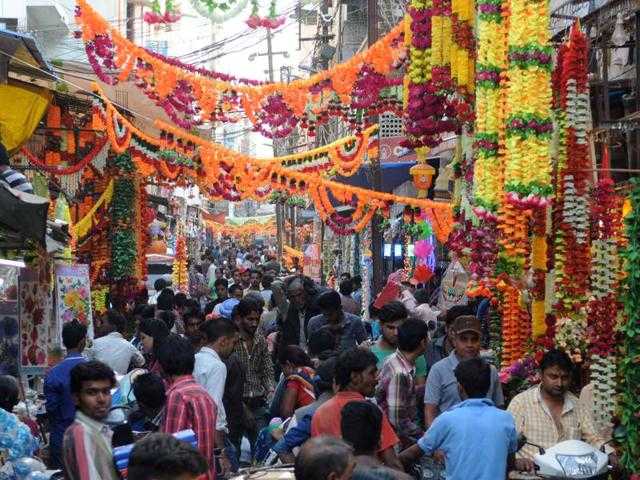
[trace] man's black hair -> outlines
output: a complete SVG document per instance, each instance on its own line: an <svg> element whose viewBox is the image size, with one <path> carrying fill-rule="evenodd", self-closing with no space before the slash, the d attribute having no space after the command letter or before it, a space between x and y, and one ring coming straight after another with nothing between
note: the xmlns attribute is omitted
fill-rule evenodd
<svg viewBox="0 0 640 480"><path fill-rule="evenodd" d="M352 280L347 279L340 282L339 287L339 291L342 295L346 296L350 296L352 293L354 289Z"/></svg>
<svg viewBox="0 0 640 480"><path fill-rule="evenodd" d="M327 480L330 474L334 474L338 477L342 475L349 466L349 461L352 454L351 448L343 441L337 438L328 436L320 436L312 438L305 443L296 458L294 470L296 480Z"/></svg>
<svg viewBox="0 0 640 480"><path fill-rule="evenodd" d="M195 354L193 346L189 340L181 336L172 334L167 337L160 345L157 352L158 360L165 374L171 376L192 375L195 361Z"/></svg>
<svg viewBox="0 0 640 480"><path fill-rule="evenodd" d="M166 394L164 382L160 376L154 373L146 373L136 377L132 384L133 393L138 403L143 404L143 405L152 409L159 409L163 407L166 401Z"/></svg>
<svg viewBox="0 0 640 480"><path fill-rule="evenodd" d="M179 292L174 295L174 304L175 308L181 308L186 306L187 300L187 296L184 292Z"/></svg>
<svg viewBox="0 0 640 480"><path fill-rule="evenodd" d="M457 317L466 315L475 316L475 310L471 307L467 305L454 305L448 309L444 315L444 321L447 326L450 326Z"/></svg>
<svg viewBox="0 0 640 480"><path fill-rule="evenodd" d="M233 295L235 291L240 290L240 292L243 292L244 290L242 286L240 284L236 283L229 287L228 292L230 296L234 296Z"/></svg>
<svg viewBox="0 0 640 480"><path fill-rule="evenodd" d="M471 358L460 362L456 367L454 372L457 382L464 388L465 392L469 398L485 398L489 390L491 382L491 369L488 363L484 360L480 358Z"/></svg>
<svg viewBox="0 0 640 480"><path fill-rule="evenodd" d="M574 371L574 365L571 359L567 353L561 350L555 349L551 349L545 352L540 362L540 371L543 371L550 367L557 366L567 373L572 374Z"/></svg>
<svg viewBox="0 0 640 480"><path fill-rule="evenodd" d="M428 290L424 288L423 288L416 290L413 295L418 305L427 304L429 303L430 297L431 296Z"/></svg>
<svg viewBox="0 0 640 480"><path fill-rule="evenodd" d="M253 312L261 313L262 309L261 305L252 298L250 297L248 298L243 298L234 308L233 312L232 317L238 316L245 317Z"/></svg>
<svg viewBox="0 0 640 480"><path fill-rule="evenodd" d="M376 307L375 306L375 301L371 302L368 308L370 318L378 318L380 311L380 309Z"/></svg>
<svg viewBox="0 0 640 480"><path fill-rule="evenodd" d="M233 322L223 318L209 320L200 325L199 329L206 338L207 342L212 343L223 337L231 337L236 334L238 330L236 325Z"/></svg>
<svg viewBox="0 0 640 480"><path fill-rule="evenodd" d="M126 319L121 313L114 309L109 309L106 313L106 317L107 323L111 325L119 332L123 332L125 328L126 323Z"/></svg>
<svg viewBox="0 0 640 480"><path fill-rule="evenodd" d="M370 455L375 454L378 448L380 439L382 424L382 411L375 405L367 401L353 401L346 404L341 411L341 426L342 438L354 448L354 455Z"/></svg>
<svg viewBox="0 0 640 480"><path fill-rule="evenodd" d="M67 350L72 349L76 349L82 341L86 338L87 332L87 327L76 320L65 323L62 329L62 341L64 346Z"/></svg>
<svg viewBox="0 0 640 480"><path fill-rule="evenodd" d="M0 408L1 408L10 413L19 401L19 386L15 377L8 375L2 375L0 378Z"/></svg>
<svg viewBox="0 0 640 480"><path fill-rule="evenodd" d="M296 345L287 345L281 347L278 352L278 362L281 366L288 362L296 366L304 366L308 367L312 366L311 360L307 354L303 349Z"/></svg>
<svg viewBox="0 0 640 480"><path fill-rule="evenodd" d="M316 357L322 353L327 351L331 351L335 350L336 344L336 338L329 328L321 328L309 334L308 345L309 352L312 357Z"/></svg>
<svg viewBox="0 0 640 480"><path fill-rule="evenodd" d="M5 146L0 141L0 165L3 165L10 166L9 158L8 153Z"/></svg>
<svg viewBox="0 0 640 480"><path fill-rule="evenodd" d="M155 280L154 284L154 288L157 292L161 292L168 286L168 282L164 279L163 278L159 278Z"/></svg>
<svg viewBox="0 0 640 480"><path fill-rule="evenodd" d="M203 312L205 317L211 313L212 313L217 303L213 302L208 302L205 307L204 312Z"/></svg>
<svg viewBox="0 0 640 480"><path fill-rule="evenodd" d="M340 294L334 290L327 290L319 295L317 300L317 304L321 311L337 311L342 309L341 300Z"/></svg>
<svg viewBox="0 0 640 480"><path fill-rule="evenodd" d="M214 281L214 287L223 286L224 286L225 289L228 289L229 285L228 284L228 280L224 278L219 278Z"/></svg>
<svg viewBox="0 0 640 480"><path fill-rule="evenodd" d="M355 347L341 353L338 358L335 376L336 382L340 388L344 388L348 386L351 381L351 377L352 373L358 373L362 372L368 368L377 365L377 357L369 349L363 348Z"/></svg>
<svg viewBox="0 0 640 480"><path fill-rule="evenodd" d="M155 318L156 309L155 306L151 305L146 305L142 313L142 317L145 318Z"/></svg>
<svg viewBox="0 0 640 480"><path fill-rule="evenodd" d="M392 301L387 303L379 310L378 314L378 318L381 323L394 322L394 321L403 320L407 319L408 315L407 309L403 303L399 301Z"/></svg>
<svg viewBox="0 0 640 480"><path fill-rule="evenodd" d="M173 311L169 310L161 310L158 315L159 319L164 322L169 330L172 330L175 324L176 319L176 315Z"/></svg>
<svg viewBox="0 0 640 480"><path fill-rule="evenodd" d="M114 372L110 367L103 363L98 361L89 361L87 362L79 363L70 370L70 391L76 394L80 394L84 382L93 381L99 381L106 380L110 382L112 387L116 386L116 381Z"/></svg>
<svg viewBox="0 0 640 480"><path fill-rule="evenodd" d="M316 376L314 379L314 383L318 395L325 392L332 392L334 383L336 366L338 357L334 355L321 362L316 369Z"/></svg>
<svg viewBox="0 0 640 480"><path fill-rule="evenodd" d="M270 274L264 274L262 277L261 283L263 288L266 289L270 289L272 284L274 280L274 277Z"/></svg>
<svg viewBox="0 0 640 480"><path fill-rule="evenodd" d="M401 351L408 352L412 352L416 350L424 339L428 338L429 332L428 325L422 320L413 318L409 318L398 327L398 347Z"/></svg>
<svg viewBox="0 0 640 480"><path fill-rule="evenodd" d="M169 311L174 309L175 303L175 296L173 290L168 288L164 288L158 296L157 301L157 310L164 310Z"/></svg>
<svg viewBox="0 0 640 480"><path fill-rule="evenodd" d="M134 444L129 458L128 469L128 480L172 480L186 474L195 477L206 473L208 469L207 459L193 446L177 439L170 434L162 433L152 433Z"/></svg>
<svg viewBox="0 0 640 480"><path fill-rule="evenodd" d="M352 285L353 283L353 288L356 289L360 288L362 285L362 276L358 274L359 275L354 275L351 279Z"/></svg>
<svg viewBox="0 0 640 480"><path fill-rule="evenodd" d="M194 316L199 317L201 316L201 307L199 302L196 299L188 298L185 304L185 311L184 316L185 318Z"/></svg>
<svg viewBox="0 0 640 480"><path fill-rule="evenodd" d="M263 296L259 292L255 291L250 291L245 295L244 299L250 300L257 304L259 306L259 310L261 313L265 306L265 300Z"/></svg>

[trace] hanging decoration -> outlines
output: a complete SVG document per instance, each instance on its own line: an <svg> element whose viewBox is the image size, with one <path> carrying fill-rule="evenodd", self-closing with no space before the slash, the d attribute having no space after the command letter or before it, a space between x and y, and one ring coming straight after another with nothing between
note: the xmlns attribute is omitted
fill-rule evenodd
<svg viewBox="0 0 640 480"><path fill-rule="evenodd" d="M504 137L504 111L505 89L501 87L501 78L504 74L507 62L506 41L506 21L502 14L502 2L498 0L479 0L477 8L477 37L478 41L477 54L476 106L475 121L474 202L477 214L494 223L496 219L495 215L504 190L504 169L503 160L499 150L499 139Z"/></svg>
<svg viewBox="0 0 640 480"><path fill-rule="evenodd" d="M179 227L177 236L174 261L173 266L172 278L173 284L180 292L188 294L189 290L189 277L187 264L188 260L186 241L184 234L182 233L183 228Z"/></svg>
<svg viewBox="0 0 640 480"><path fill-rule="evenodd" d="M617 323L620 262L618 252L618 239L623 235L621 214L622 200L615 193L613 180L609 176L608 149L605 145L603 157L603 170L593 194L591 205L591 234L592 238L591 255L590 297L587 307L591 380L594 386L593 393L593 416L599 429L613 428L612 418L617 405L616 387L617 383L617 341L618 321Z"/></svg>
<svg viewBox="0 0 640 480"><path fill-rule="evenodd" d="M550 19L548 2L528 0L511 0L509 7L509 26L507 34L508 56L507 86L504 118L506 125L505 164L504 183L507 201L523 209L543 207L548 204L552 191L551 182L550 143L553 126L551 119L551 87L552 51L549 41L550 34L549 23Z"/></svg>
<svg viewBox="0 0 640 480"><path fill-rule="evenodd" d="M235 225L217 222L209 220L205 220L206 226L214 233L221 234L219 235L239 238L259 235L274 236L276 233L276 225L274 220L267 223L247 223L243 225Z"/></svg>
<svg viewBox="0 0 640 480"><path fill-rule="evenodd" d="M271 0L267 16L263 17L259 15L259 7L258 0L251 0L251 7L252 5L251 13L246 23L250 28L255 29L261 27L269 29L274 29L278 28L284 24L286 17L277 15L276 10L277 4L276 0Z"/></svg>
<svg viewBox="0 0 640 480"><path fill-rule="evenodd" d="M623 451L621 463L632 476L640 475L640 408L640 345L638 338L640 331L640 299L637 294L640 290L640 182L637 177L631 179L632 190L630 194L631 210L625 218L626 236L628 243L622 254L624 261L625 281L624 310L627 320L620 330L623 339L622 356L620 371L621 376L620 421L625 430L625 436L621 442Z"/></svg>
<svg viewBox="0 0 640 480"><path fill-rule="evenodd" d="M446 132L460 132L463 125L472 119L472 105L474 70L474 44L472 30L474 4L472 0L412 0L410 4L405 22L405 44L409 52L409 63L404 80L405 129L407 136L405 146L415 149L419 160L423 162L429 149L440 143L440 136Z"/></svg>
<svg viewBox="0 0 640 480"><path fill-rule="evenodd" d="M452 228L452 213L450 205L425 199L406 197L355 187L324 179L317 174L296 171L286 167L283 159L301 158L292 156L268 160L258 160L236 153L219 145L158 121L154 124L164 132L161 138L155 138L143 133L121 115L95 86L95 90L100 94L103 102L97 105L95 119L104 125L114 149L123 153L131 146L133 139L141 144L162 149L171 149L186 155L191 154L194 161L193 167L179 166L171 167L175 173L167 172L175 179L179 172L182 179L190 178L200 186L209 196L234 201L250 198L255 199L266 199L272 189L280 189L292 195L308 194L312 199L320 217L338 234L346 235L361 231L377 211L385 216L391 203L399 203L421 209L430 221L435 235L441 243L446 240ZM344 216L337 213L335 203L353 207L353 213ZM158 165L169 167L165 162L159 161ZM159 169L155 175L166 173ZM344 146L344 139L336 143ZM339 157L344 158L344 152Z"/></svg>
<svg viewBox="0 0 640 480"><path fill-rule="evenodd" d="M165 0L164 5L164 12L161 11L160 0L152 0L151 7L151 11L144 12L143 21L151 25L166 24L174 23L180 20L181 14L179 10L175 5L174 0Z"/></svg>
<svg viewBox="0 0 640 480"><path fill-rule="evenodd" d="M76 19L82 30L80 35L84 42L89 62L100 80L110 85L131 78L145 94L163 108L172 121L182 128L188 129L199 123L237 121L243 113L263 135L274 138L286 137L295 127L306 128L311 134L317 125L325 122L336 115L348 120L351 108L350 103L356 84L361 88L364 83L372 94L366 108L378 107L382 104L393 108L393 98L379 99L383 87L398 84L393 80L380 83L378 75L387 76L395 67L399 66L404 53L401 41L403 31L401 23L367 50L332 68L293 82L255 85L234 79L224 80L218 75L207 76L188 68L181 68L179 62L166 62L162 58L130 42L91 7L86 0L77 0ZM361 115L360 127L365 128L372 115ZM370 70L377 75L363 75Z"/></svg>
<svg viewBox="0 0 640 480"><path fill-rule="evenodd" d="M85 156L75 163L66 167L55 164L48 164L45 152L45 159L40 159L25 146L13 157L13 161L20 162L25 165L31 165L42 171L59 178L60 183L62 190L72 197L76 194L81 185L83 171L90 165L92 165L100 170L104 169L109 148L109 140L105 137L97 140Z"/></svg>
<svg viewBox="0 0 640 480"><path fill-rule="evenodd" d="M191 0L191 3L199 15L200 15L209 19L214 23L222 23L237 16L244 10L248 3L248 0Z"/></svg>
<svg viewBox="0 0 640 480"><path fill-rule="evenodd" d="M135 168L130 155L123 153L114 158L114 168L113 195L111 205L111 265L110 276L113 281L135 276L135 265L137 256L135 226L135 213L134 209L135 199Z"/></svg>
<svg viewBox="0 0 640 480"><path fill-rule="evenodd" d="M110 204L113 195L114 187L114 181L111 179L108 185L102 194L94 204L86 215L74 225L74 229L76 238L82 238L86 236L94 224L94 218L97 211L102 207Z"/></svg>

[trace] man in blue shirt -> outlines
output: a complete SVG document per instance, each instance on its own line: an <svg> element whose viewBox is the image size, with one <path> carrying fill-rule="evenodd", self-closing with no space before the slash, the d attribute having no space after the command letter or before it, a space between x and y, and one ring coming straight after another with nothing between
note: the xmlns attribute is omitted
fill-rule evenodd
<svg viewBox="0 0 640 480"><path fill-rule="evenodd" d="M78 364L87 361L81 354L85 347L86 343L87 327L76 320L65 324L62 330L62 340L67 352L66 357L57 365L50 370L45 379L44 388L46 403L46 409L50 424L50 454L51 468L62 468L62 443L64 432L73 422L75 418L76 408L70 392L70 370Z"/></svg>
<svg viewBox="0 0 640 480"><path fill-rule="evenodd" d="M439 457L444 457L447 480L494 480L506 478L508 460L512 459L517 449L517 435L514 420L510 413L498 409L490 399L486 398L491 384L491 368L485 361L479 358L470 358L459 363L455 369L455 375L462 402L437 417L423 437L417 443L401 453L400 458L405 463L410 463L425 455L433 456L437 452Z"/></svg>

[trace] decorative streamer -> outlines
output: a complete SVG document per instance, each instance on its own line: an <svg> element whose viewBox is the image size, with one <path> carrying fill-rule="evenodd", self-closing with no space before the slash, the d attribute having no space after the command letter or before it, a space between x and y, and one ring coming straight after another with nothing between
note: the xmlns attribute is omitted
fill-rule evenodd
<svg viewBox="0 0 640 480"><path fill-rule="evenodd" d="M386 215L391 204L398 203L421 209L428 217L438 240L445 243L452 228L452 213L450 205L439 202L396 195L349 186L338 182L326 180L319 176L290 170L277 161L259 161L229 150L219 145L158 121L156 125L166 133L159 139L146 135L118 113L99 90L95 87L105 103L103 112L98 105L95 119L104 123L109 137L117 151L125 152L130 146L134 137L141 143L163 149L170 149L182 154L196 153L200 161L197 169L180 166L175 168L184 178L188 177L201 186L203 192L214 198L223 198L234 201L247 198L265 199L272 188L285 190L293 195L308 193L312 199L320 217L338 234L346 235L361 231L377 211ZM354 212L347 216L338 215L335 207L337 203L354 207ZM166 166L165 162L158 163Z"/></svg>
<svg viewBox="0 0 640 480"><path fill-rule="evenodd" d="M188 293L189 289L189 277L187 264L188 260L186 241L185 237L182 233L182 227L180 227L176 242L175 255L172 276L173 283L180 292L184 293Z"/></svg>
<svg viewBox="0 0 640 480"><path fill-rule="evenodd" d="M114 189L114 184L113 180L110 180L108 185L100 197L94 204L86 215L73 226L76 238L81 238L85 237L93 226L94 222L94 217L97 211L104 205L108 205L111 201Z"/></svg>
<svg viewBox="0 0 640 480"><path fill-rule="evenodd" d="M113 195L111 209L111 263L110 276L113 281L135 276L135 267L137 255L135 227L135 213L134 208L135 198L135 167L129 154L121 154L114 159L116 173L113 183Z"/></svg>
<svg viewBox="0 0 640 480"><path fill-rule="evenodd" d="M223 23L228 20L237 16L244 10L248 3L248 0L224 0L220 1L214 0L191 0L191 3L199 15L200 15L209 19L215 23Z"/></svg>
<svg viewBox="0 0 640 480"><path fill-rule="evenodd" d="M76 19L82 30L79 34L84 42L89 62L100 80L111 85L131 78L144 93L164 109L174 123L187 130L196 124L211 121L237 121L243 112L262 134L275 138L287 136L297 126L306 126L311 133L315 124L328 121L330 116L340 115L348 118L350 99L358 79L364 80L363 73L368 69L385 77L401 63L404 53L401 42L403 27L401 23L367 50L332 68L293 82L254 85L201 75L189 68L184 69L176 62L168 62L129 41L93 9L86 0L77 0ZM366 107L377 106L381 101L379 95L383 86L391 86L394 82L380 84L373 75L366 87L379 92ZM363 123L371 116L362 115ZM313 103L313 111L308 107ZM320 98L327 100L315 102Z"/></svg>

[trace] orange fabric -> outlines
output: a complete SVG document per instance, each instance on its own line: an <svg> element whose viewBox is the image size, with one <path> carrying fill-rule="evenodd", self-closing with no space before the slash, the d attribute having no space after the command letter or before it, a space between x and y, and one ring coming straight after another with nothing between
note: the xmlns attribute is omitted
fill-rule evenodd
<svg viewBox="0 0 640 480"><path fill-rule="evenodd" d="M366 399L362 395L356 392L338 392L335 396L320 406L312 418L311 433L312 437L323 435L327 435L342 438L341 429L341 412L343 407L348 403L354 401L361 401ZM385 413L383 411L382 428L380 442L380 452L384 451L398 444L399 440Z"/></svg>

